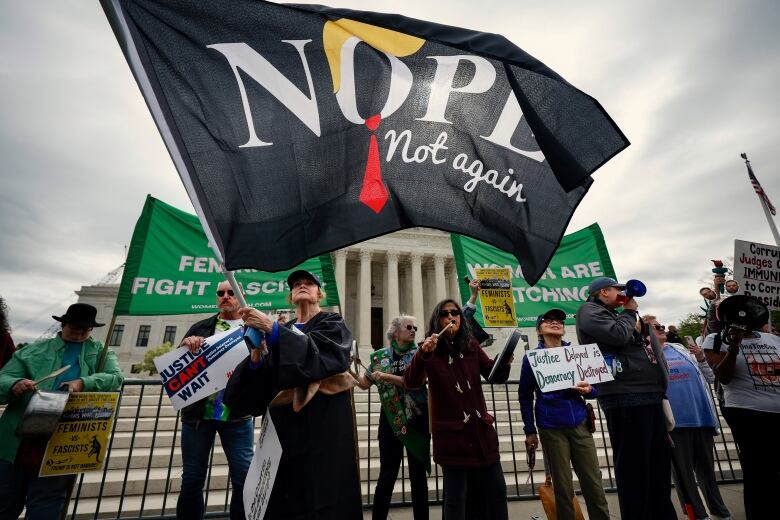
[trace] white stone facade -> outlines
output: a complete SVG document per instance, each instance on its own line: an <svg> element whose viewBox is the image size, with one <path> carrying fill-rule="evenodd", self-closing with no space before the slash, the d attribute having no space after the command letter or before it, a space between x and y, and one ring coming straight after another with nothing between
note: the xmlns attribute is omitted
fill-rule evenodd
<svg viewBox="0 0 780 520"><path fill-rule="evenodd" d="M461 302L449 233L425 228L413 228L378 237L337 251L332 254L339 295L342 303L341 311L359 346L362 357L366 358L373 345L386 344L385 333L391 318L403 312L417 317L421 338L431 309L439 300L450 297ZM122 369L129 375L132 364L141 362L147 350L162 344L166 327L176 327L174 344L178 344L189 327L195 322L205 318L209 314L190 314L162 316L121 316L116 318L116 325L124 326L120 345L112 345L119 358ZM118 289L118 284L85 286L78 291L79 302L90 303L98 308L98 321L107 323L106 327L95 329L93 334L99 341L106 341ZM149 326L148 346L136 346L141 326ZM506 335L493 330L499 346ZM523 331L529 334L534 342L536 336L530 331Z"/></svg>

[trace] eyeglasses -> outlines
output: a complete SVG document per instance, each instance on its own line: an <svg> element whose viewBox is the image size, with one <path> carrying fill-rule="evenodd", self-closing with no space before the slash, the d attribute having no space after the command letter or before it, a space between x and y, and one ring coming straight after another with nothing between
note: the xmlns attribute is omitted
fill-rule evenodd
<svg viewBox="0 0 780 520"><path fill-rule="evenodd" d="M666 326L657 324L655 325L654 326L655 330L660 331L664 331Z"/></svg>
<svg viewBox="0 0 780 520"><path fill-rule="evenodd" d="M460 316L461 312L457 309L454 309L446 310L443 309L439 311L439 317L444 317L451 316L455 317Z"/></svg>
<svg viewBox="0 0 780 520"><path fill-rule="evenodd" d="M418 327L413 325L407 324L406 326L406 330L411 331L413 331L412 330L416 332L418 329Z"/></svg>
<svg viewBox="0 0 780 520"><path fill-rule="evenodd" d="M545 323L553 325L552 324L564 325L564 324L563 320L555 319L543 319L542 321Z"/></svg>
<svg viewBox="0 0 780 520"><path fill-rule="evenodd" d="M234 296L234 291L231 289L227 289L229 290L217 290L216 293L218 297L223 297L227 291L227 293L230 297Z"/></svg>

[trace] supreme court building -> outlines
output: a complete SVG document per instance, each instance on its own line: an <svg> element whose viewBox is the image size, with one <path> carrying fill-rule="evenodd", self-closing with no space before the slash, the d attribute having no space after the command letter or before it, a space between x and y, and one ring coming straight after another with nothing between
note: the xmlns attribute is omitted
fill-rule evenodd
<svg viewBox="0 0 780 520"><path fill-rule="evenodd" d="M422 338L430 312L439 300L449 297L462 302L465 298L460 297L449 233L426 228L413 228L378 237L334 252L332 256L342 313L359 346L361 357L366 360L371 348L386 345L385 333L391 319L401 313L416 316L419 328L418 339ZM109 337L108 326L94 329L93 336L100 341L107 341L118 355L122 369L129 374L132 365L141 362L147 349L156 347L167 341L177 346L192 323L206 318L209 314L189 314L161 316L119 316ZM84 286L77 291L78 301L91 304L98 308L98 322L110 323L119 286L114 284Z"/></svg>

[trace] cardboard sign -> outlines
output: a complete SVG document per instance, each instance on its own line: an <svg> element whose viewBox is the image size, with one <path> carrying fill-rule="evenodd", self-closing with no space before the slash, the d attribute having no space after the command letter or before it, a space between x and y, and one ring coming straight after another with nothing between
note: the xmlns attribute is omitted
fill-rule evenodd
<svg viewBox="0 0 780 520"><path fill-rule="evenodd" d="M474 270L480 282L479 298L485 327L515 327L517 322L513 300L511 274L508 268L482 268Z"/></svg>
<svg viewBox="0 0 780 520"><path fill-rule="evenodd" d="M738 282L742 294L756 297L771 309L780 309L780 247L739 240L735 240L734 267L734 280Z"/></svg>
<svg viewBox="0 0 780 520"><path fill-rule="evenodd" d="M270 413L266 413L264 417L254 454L245 481L243 492L244 507L247 520L262 520L268 505L282 454L282 448Z"/></svg>
<svg viewBox="0 0 780 520"><path fill-rule="evenodd" d="M208 337L198 353L193 354L184 346L153 359L167 394L176 410L205 398L225 388L234 368L250 354L243 337L243 326Z"/></svg>
<svg viewBox="0 0 780 520"><path fill-rule="evenodd" d="M119 396L119 392L81 392L71 394L54 433L48 442L39 473L40 477L74 474L102 469Z"/></svg>
<svg viewBox="0 0 780 520"><path fill-rule="evenodd" d="M583 345L538 349L527 352L526 355L540 390L546 392L570 388L580 381L586 381L591 384L603 383L614 379L604 360L599 348L596 344Z"/></svg>

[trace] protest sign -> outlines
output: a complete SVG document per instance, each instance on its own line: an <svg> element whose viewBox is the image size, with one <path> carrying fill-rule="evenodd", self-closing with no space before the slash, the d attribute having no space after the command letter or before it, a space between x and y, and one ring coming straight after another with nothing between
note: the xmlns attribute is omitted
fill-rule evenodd
<svg viewBox="0 0 780 520"><path fill-rule="evenodd" d="M217 285L226 279L210 247L202 226L196 216L182 211L148 195L143 210L136 225L131 242L116 303L115 311L117 315L162 315L218 312L215 296ZM322 282L326 297L322 306L339 306L339 301L331 257L327 254L309 259L292 269L273 273L250 270L235 271L236 279L243 287L248 305L266 311L290 308L286 278L293 270L304 269L317 275Z"/></svg>
<svg viewBox="0 0 780 520"><path fill-rule="evenodd" d="M119 392L80 392L71 394L54 433L48 442L40 470L40 477L73 474L102 469L119 396Z"/></svg>
<svg viewBox="0 0 780 520"><path fill-rule="evenodd" d="M262 520L265 514L282 454L282 447L279 439L270 413L266 413L264 417L254 454L245 481L243 491L243 501L247 520Z"/></svg>
<svg viewBox="0 0 780 520"><path fill-rule="evenodd" d="M205 398L216 392L225 388L234 368L250 354L243 337L243 327L238 327L227 331L219 333L206 339L199 352L192 354L187 347L180 347L154 359L154 363L158 371L167 394L176 410Z"/></svg>
<svg viewBox="0 0 780 520"><path fill-rule="evenodd" d="M516 327L516 319L512 293L511 275L509 268L476 268L475 273L480 282L479 299L485 327Z"/></svg>
<svg viewBox="0 0 780 520"><path fill-rule="evenodd" d="M738 282L744 294L748 296L753 296L761 301L771 309L780 309L780 247L739 240L735 240L734 267L734 280Z"/></svg>
<svg viewBox="0 0 780 520"><path fill-rule="evenodd" d="M610 381L614 379L605 362L600 350L596 344L583 345L538 349L527 352L526 354L535 378L541 391L546 392L570 388L580 381L586 381L591 384L595 384Z"/></svg>
<svg viewBox="0 0 780 520"><path fill-rule="evenodd" d="M587 286L597 277L605 276L616 277L600 227L595 223L586 228L563 237L558 248L540 280L533 286L526 282L519 264L513 255L467 236L452 234L451 238L462 298L464 302L470 291L464 277L476 278L478 268L509 268L511 276L513 299L517 318L515 326L534 327L537 316L554 307L562 309L567 315L566 324L574 324L574 316L578 308L587 298ZM482 326L486 326L481 305L477 305L476 319Z"/></svg>

